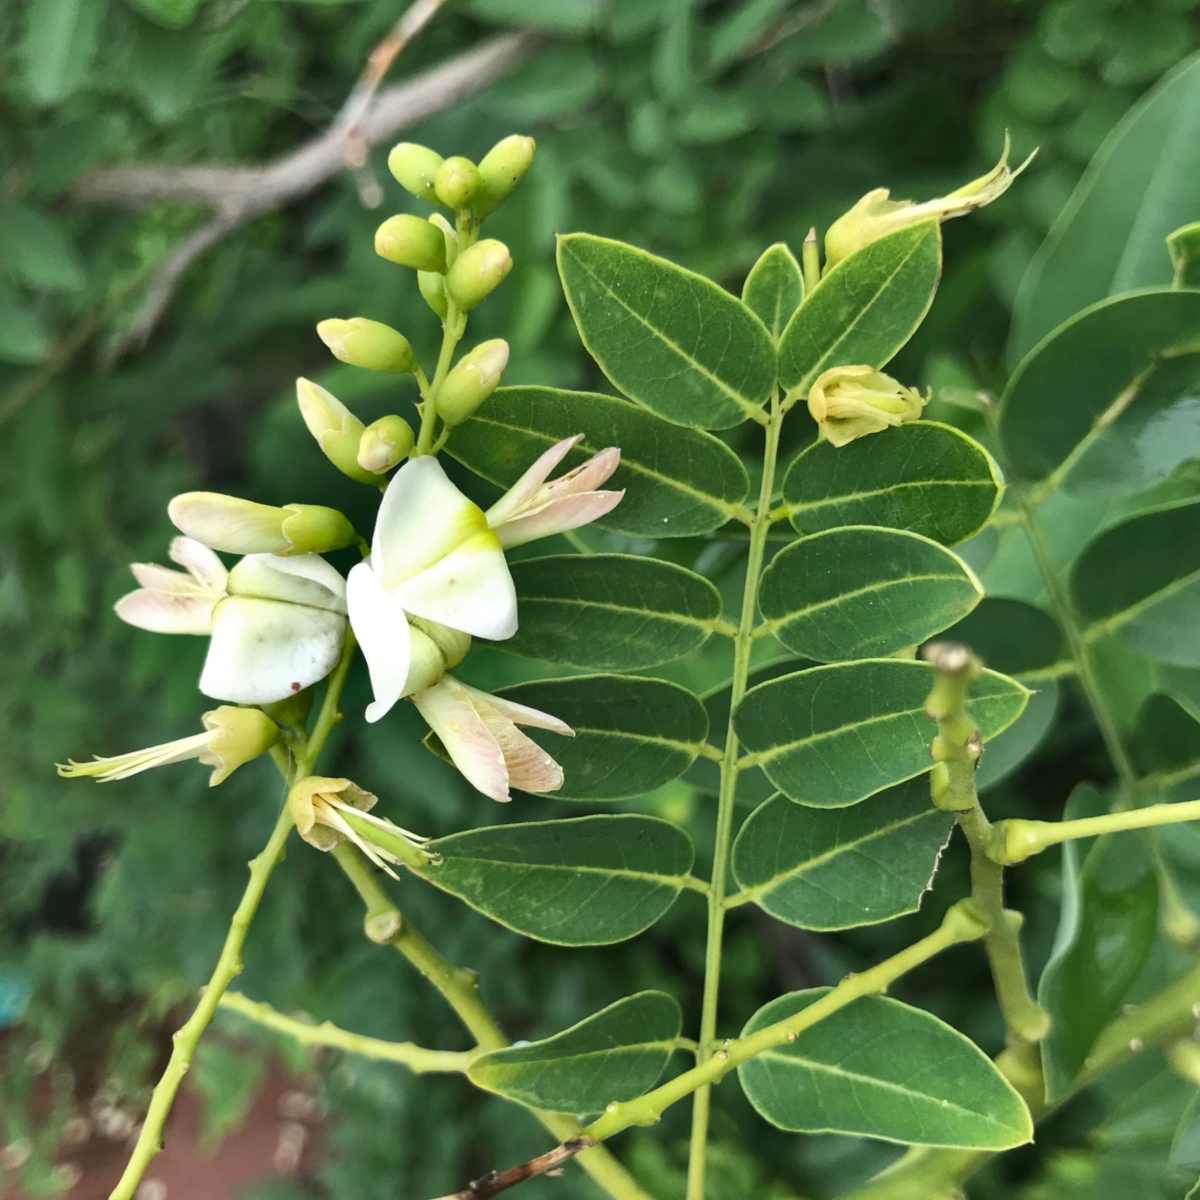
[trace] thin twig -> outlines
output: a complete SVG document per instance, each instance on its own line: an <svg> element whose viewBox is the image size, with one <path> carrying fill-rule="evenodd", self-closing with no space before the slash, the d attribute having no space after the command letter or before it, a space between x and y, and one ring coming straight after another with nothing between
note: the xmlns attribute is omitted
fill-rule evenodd
<svg viewBox="0 0 1200 1200"><path fill-rule="evenodd" d="M578 1136L563 1143L553 1149L508 1169L493 1171L473 1181L461 1190L440 1198L438 1200L485 1200L532 1178L560 1170L565 1163L582 1151L595 1145L595 1140L587 1136Z"/></svg>

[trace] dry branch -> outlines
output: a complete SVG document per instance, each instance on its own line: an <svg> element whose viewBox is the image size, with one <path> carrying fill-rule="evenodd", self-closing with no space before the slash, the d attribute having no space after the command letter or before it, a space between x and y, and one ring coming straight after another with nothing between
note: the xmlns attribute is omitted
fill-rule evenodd
<svg viewBox="0 0 1200 1200"><path fill-rule="evenodd" d="M594 1139L584 1135L573 1138L546 1152L508 1169L493 1171L473 1181L460 1191L444 1196L439 1200L485 1200L532 1178L560 1170L564 1164L577 1154L595 1145Z"/></svg>

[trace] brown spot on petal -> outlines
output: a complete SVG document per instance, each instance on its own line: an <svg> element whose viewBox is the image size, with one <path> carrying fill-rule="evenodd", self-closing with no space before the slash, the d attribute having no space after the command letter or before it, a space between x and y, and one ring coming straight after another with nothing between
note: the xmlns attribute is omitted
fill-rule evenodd
<svg viewBox="0 0 1200 1200"><path fill-rule="evenodd" d="M291 692L298 692L301 688L301 684L297 681L293 681L290 685Z"/></svg>

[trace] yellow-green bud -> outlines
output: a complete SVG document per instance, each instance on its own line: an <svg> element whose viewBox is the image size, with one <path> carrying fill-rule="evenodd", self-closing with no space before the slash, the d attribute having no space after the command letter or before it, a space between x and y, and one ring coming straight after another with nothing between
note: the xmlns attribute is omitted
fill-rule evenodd
<svg viewBox="0 0 1200 1200"><path fill-rule="evenodd" d="M471 637L465 633L426 619L410 616L409 620L411 628L418 630L432 641L438 649L444 661L444 670L451 670L461 663L470 649Z"/></svg>
<svg viewBox="0 0 1200 1200"><path fill-rule="evenodd" d="M375 483L375 477L358 466L357 454L364 427L361 421L327 390L304 378L299 378L296 385L298 406L306 426L324 454L339 471L360 482Z"/></svg>
<svg viewBox="0 0 1200 1200"><path fill-rule="evenodd" d="M497 288L512 268L512 260L508 247L497 239L483 239L463 251L457 258L446 277L446 291L461 311L471 311Z"/></svg>
<svg viewBox="0 0 1200 1200"><path fill-rule="evenodd" d="M437 393L436 402L437 413L448 426L455 426L469 418L497 387L509 357L509 344L502 339L493 339L480 344L465 355L448 374Z"/></svg>
<svg viewBox="0 0 1200 1200"><path fill-rule="evenodd" d="M447 269L453 265L458 253L458 235L456 229L442 213L436 212L428 217L429 222L441 231L445 242Z"/></svg>
<svg viewBox="0 0 1200 1200"><path fill-rule="evenodd" d="M393 414L380 417L364 430L357 449L357 464L365 471L377 475L387 472L407 458L415 442L413 429L402 417Z"/></svg>
<svg viewBox="0 0 1200 1200"><path fill-rule="evenodd" d="M434 313L444 320L448 312L448 303L446 293L444 276L438 273L419 271L417 275L418 288L423 298Z"/></svg>
<svg viewBox="0 0 1200 1200"><path fill-rule="evenodd" d="M216 550L237 554L272 553L282 555L328 552L353 544L357 535L347 518L335 509L317 505L291 504L282 507L270 506L216 493L192 492L175 496L168 505L168 515L179 531Z"/></svg>
<svg viewBox="0 0 1200 1200"><path fill-rule="evenodd" d="M327 319L317 324L317 333L336 358L345 363L381 372L410 373L415 369L416 362L411 345L406 337L388 325L362 317L346 319Z"/></svg>
<svg viewBox="0 0 1200 1200"><path fill-rule="evenodd" d="M388 156L388 167L393 176L404 188L417 197L431 202L436 200L435 187L435 177L443 161L442 156L430 148L415 143L401 143L393 147Z"/></svg>
<svg viewBox="0 0 1200 1200"><path fill-rule="evenodd" d="M485 216L492 211L515 190L531 166L536 148L535 140L531 137L513 134L503 139L486 154L479 164L479 183L473 207L479 216Z"/></svg>
<svg viewBox="0 0 1200 1200"><path fill-rule="evenodd" d="M299 781L289 791L287 802L290 813L302 839L319 850L330 851L342 841L342 834L332 826L338 824L336 809L340 807L368 813L377 803L377 797L347 779L309 776Z"/></svg>
<svg viewBox="0 0 1200 1200"><path fill-rule="evenodd" d="M918 419L926 402L917 389L905 387L891 377L868 366L851 365L831 368L820 375L812 386L808 399L809 410L825 438L835 447L841 447L859 438Z"/></svg>
<svg viewBox="0 0 1200 1200"><path fill-rule="evenodd" d="M209 786L216 786L225 780L234 770L264 753L279 739L280 731L274 722L258 709L223 705L202 715L202 721L206 730L213 736L200 760L215 767L209 782Z"/></svg>
<svg viewBox="0 0 1200 1200"><path fill-rule="evenodd" d="M442 232L428 221L409 214L400 214L389 218L378 227L375 236L375 250L382 257L396 264L426 271L444 272L447 267L445 242Z"/></svg>
<svg viewBox="0 0 1200 1200"><path fill-rule="evenodd" d="M436 198L443 204L452 209L459 210L467 208L477 191L480 181L480 171L471 160L461 156L454 156L444 160L438 169L435 181Z"/></svg>

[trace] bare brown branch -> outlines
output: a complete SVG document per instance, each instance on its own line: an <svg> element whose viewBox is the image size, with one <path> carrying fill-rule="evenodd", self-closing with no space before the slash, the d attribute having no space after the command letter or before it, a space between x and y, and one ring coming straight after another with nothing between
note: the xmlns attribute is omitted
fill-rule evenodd
<svg viewBox="0 0 1200 1200"><path fill-rule="evenodd" d="M440 1198L438 1200L485 1200L535 1177L556 1172L575 1155L595 1145L594 1139L583 1135L571 1139L544 1153L516 1166L503 1170L493 1171L469 1183L464 1189Z"/></svg>

